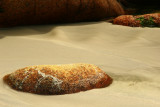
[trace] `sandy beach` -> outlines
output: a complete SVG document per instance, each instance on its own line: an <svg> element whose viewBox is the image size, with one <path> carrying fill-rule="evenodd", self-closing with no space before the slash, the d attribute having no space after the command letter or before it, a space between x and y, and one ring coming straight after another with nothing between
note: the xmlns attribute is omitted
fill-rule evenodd
<svg viewBox="0 0 160 107"><path fill-rule="evenodd" d="M160 28L134 28L116 25L112 25L111 23L103 22L91 22L89 23L81 23L58 25L27 26L23 27L7 28L0 29L0 107L69 107L160 107L160 45ZM85 63L94 64L98 66L113 78L113 83L108 87L100 89L95 89L83 92L73 94L59 95L51 95L49 96L39 95L21 92L16 91L7 86L3 81L3 76L16 70L27 66L36 65L70 64L71 63Z"/></svg>

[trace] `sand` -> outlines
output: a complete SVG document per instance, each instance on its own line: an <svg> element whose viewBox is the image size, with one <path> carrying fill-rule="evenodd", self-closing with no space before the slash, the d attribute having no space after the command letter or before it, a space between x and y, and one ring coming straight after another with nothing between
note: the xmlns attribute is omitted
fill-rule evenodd
<svg viewBox="0 0 160 107"><path fill-rule="evenodd" d="M96 22L94 23L81 23L75 24L55 25L33 26L20 27L0 29L0 107L70 107L160 107L160 77L159 79L160 73L160 28L134 28L116 25L111 24L106 22ZM95 89L83 92L73 94L61 95L54 95L48 96L31 94L22 92L15 91L2 82L3 76L16 70L24 67L33 65L56 64L68 64L71 63L87 63L94 64L98 66L102 69L114 79L113 83L108 87L100 89Z"/></svg>

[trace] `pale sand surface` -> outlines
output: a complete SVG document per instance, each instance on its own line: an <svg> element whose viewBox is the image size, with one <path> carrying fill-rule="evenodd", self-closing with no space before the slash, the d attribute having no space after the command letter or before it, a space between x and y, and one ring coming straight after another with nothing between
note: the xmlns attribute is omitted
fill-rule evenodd
<svg viewBox="0 0 160 107"><path fill-rule="evenodd" d="M96 23L88 23L74 24L58 25L38 26L22 27L3 29L0 30L0 107L160 107L160 28L133 28L121 26L114 25L104 22L98 22ZM20 92L13 90L3 83L2 79L4 75L14 71L20 68L32 65L57 64L67 64L69 63L87 63L94 64L98 66L110 75L114 80L113 84L108 87L101 89L96 89L84 92L66 95L50 96L38 95Z"/></svg>

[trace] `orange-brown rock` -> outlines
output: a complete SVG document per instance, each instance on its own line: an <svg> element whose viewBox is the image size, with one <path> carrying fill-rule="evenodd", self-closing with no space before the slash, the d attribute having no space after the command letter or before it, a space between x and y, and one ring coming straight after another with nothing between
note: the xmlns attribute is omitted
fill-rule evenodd
<svg viewBox="0 0 160 107"><path fill-rule="evenodd" d="M44 94L53 95L66 94L89 90L95 88L100 88L105 87L111 84L112 83L112 79L103 71L98 67L94 65L90 64L69 64L67 65L46 65L32 66L20 69L12 73L7 75L3 78L5 82L6 83L11 87L16 90L32 93L39 94Z"/></svg>
<svg viewBox="0 0 160 107"><path fill-rule="evenodd" d="M113 24L124 25L124 26L139 27L159 27L160 25L160 13L156 13L152 14L148 14L135 16L131 15L123 15L118 17L113 20Z"/></svg>
<svg viewBox="0 0 160 107"><path fill-rule="evenodd" d="M118 0L0 0L0 6L4 11L0 13L0 26L10 26L19 25L38 24L42 24L57 23L70 22L87 21L100 20L108 17L121 15L124 14L123 8L121 6L117 1Z"/></svg>

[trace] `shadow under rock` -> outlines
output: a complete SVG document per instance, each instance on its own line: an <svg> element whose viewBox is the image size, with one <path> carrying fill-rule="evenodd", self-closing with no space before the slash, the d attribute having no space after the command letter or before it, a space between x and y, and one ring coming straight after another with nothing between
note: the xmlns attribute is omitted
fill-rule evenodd
<svg viewBox="0 0 160 107"><path fill-rule="evenodd" d="M52 25L41 25L35 26L37 25L33 26L24 26L14 27L10 28L12 27L8 28L0 28L0 39L1 37L10 36L28 36L33 35L44 34L49 32L56 27Z"/></svg>
<svg viewBox="0 0 160 107"><path fill-rule="evenodd" d="M0 28L0 38L4 38L6 36L28 36L32 35L45 34L51 31L57 27L64 26L78 26L76 25L80 26L91 25L99 23L97 22L81 22L77 23L66 23L62 24L46 25L39 25L23 26L12 27L6 28Z"/></svg>
<svg viewBox="0 0 160 107"><path fill-rule="evenodd" d="M6 36L1 36L0 34L0 39L4 38Z"/></svg>
<svg viewBox="0 0 160 107"><path fill-rule="evenodd" d="M151 81L150 78L148 78L144 76L137 75L123 74L119 74L109 73L110 75L113 79L113 80L117 81L126 82L132 82L130 81L134 82L138 82L136 83L141 82L147 81L147 82Z"/></svg>

